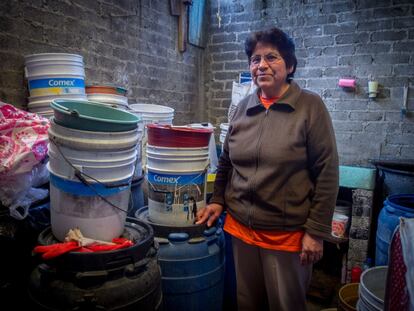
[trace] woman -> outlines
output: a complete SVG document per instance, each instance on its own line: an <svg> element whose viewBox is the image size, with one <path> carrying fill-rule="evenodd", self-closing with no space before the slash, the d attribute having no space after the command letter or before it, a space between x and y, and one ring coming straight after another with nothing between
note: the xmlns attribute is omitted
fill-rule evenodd
<svg viewBox="0 0 414 311"><path fill-rule="evenodd" d="M331 234L331 222L338 191L338 159L333 129L328 111L318 95L303 89L292 80L297 63L293 41L280 29L274 28L269 30L254 33L244 42L253 81L258 87L257 92L244 98L239 104L231 121L220 159L212 198L209 205L198 212L198 224L206 222L210 227L226 208L227 214L224 230L232 235L237 285L237 301L239 310L264 310L266 304L270 310L306 310L306 292L311 276L312 264L320 259L323 253L323 238Z"/></svg>

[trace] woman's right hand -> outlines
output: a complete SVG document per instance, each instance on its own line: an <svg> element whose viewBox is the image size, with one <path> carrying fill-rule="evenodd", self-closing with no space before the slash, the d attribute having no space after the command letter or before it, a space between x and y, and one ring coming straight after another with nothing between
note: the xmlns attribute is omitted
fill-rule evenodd
<svg viewBox="0 0 414 311"><path fill-rule="evenodd" d="M197 219L196 224L201 224L206 222L207 220L207 227L211 227L214 222L218 219L222 212L224 208L221 204L213 203L211 203L197 212Z"/></svg>

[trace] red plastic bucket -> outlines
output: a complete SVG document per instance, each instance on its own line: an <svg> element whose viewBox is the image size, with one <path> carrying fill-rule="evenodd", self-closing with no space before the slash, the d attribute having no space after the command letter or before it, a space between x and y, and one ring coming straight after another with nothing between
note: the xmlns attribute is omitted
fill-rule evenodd
<svg viewBox="0 0 414 311"><path fill-rule="evenodd" d="M152 124L147 124L148 136L148 144L153 146L168 147L179 147L183 148L202 147L206 147L209 145L209 141L210 137L213 132L213 129L202 129L187 127L180 127L168 125Z"/></svg>

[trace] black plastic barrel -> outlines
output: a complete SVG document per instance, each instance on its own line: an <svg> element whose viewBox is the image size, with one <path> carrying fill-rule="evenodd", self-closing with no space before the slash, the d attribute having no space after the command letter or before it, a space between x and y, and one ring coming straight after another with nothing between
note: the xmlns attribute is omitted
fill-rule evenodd
<svg viewBox="0 0 414 311"><path fill-rule="evenodd" d="M204 225L197 225L182 227L174 227L153 223L148 220L148 208L137 210L136 217L150 223L154 228L154 233L159 244L159 262L162 273L162 284L164 309L170 311L222 310L224 286L225 256L225 243L223 230L219 227L208 228Z"/></svg>
<svg viewBox="0 0 414 311"><path fill-rule="evenodd" d="M42 263L35 268L31 275L29 287L29 295L37 310L117 310L121 311L134 310L160 310L162 306L161 273L157 260L157 249L154 239L152 228L144 222L131 218L127 218L123 237L132 240L135 244L129 248L106 252L86 253L72 252ZM42 232L39 237L40 244L47 245L57 242L52 234L50 226Z"/></svg>
<svg viewBox="0 0 414 311"><path fill-rule="evenodd" d="M388 254L389 248L394 231L399 224L399 217L414 218L414 194L400 194L398 195L390 195L384 202L384 206L379 215L376 239L376 245L375 262L376 266L388 265Z"/></svg>
<svg viewBox="0 0 414 311"><path fill-rule="evenodd" d="M383 199L390 195L397 194L414 193L414 161L401 161L384 160L380 161L373 161L377 168L379 172L380 182L382 182L382 189Z"/></svg>

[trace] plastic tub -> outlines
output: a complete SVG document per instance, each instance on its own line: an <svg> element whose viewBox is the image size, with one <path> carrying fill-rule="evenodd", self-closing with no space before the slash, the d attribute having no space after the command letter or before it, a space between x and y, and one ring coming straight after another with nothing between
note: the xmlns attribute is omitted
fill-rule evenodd
<svg viewBox="0 0 414 311"><path fill-rule="evenodd" d="M116 132L133 130L138 127L139 118L133 114L128 112L104 106L100 103L71 100L53 100L51 105L54 111L55 122L66 127L82 130L90 131L109 132Z"/></svg>

